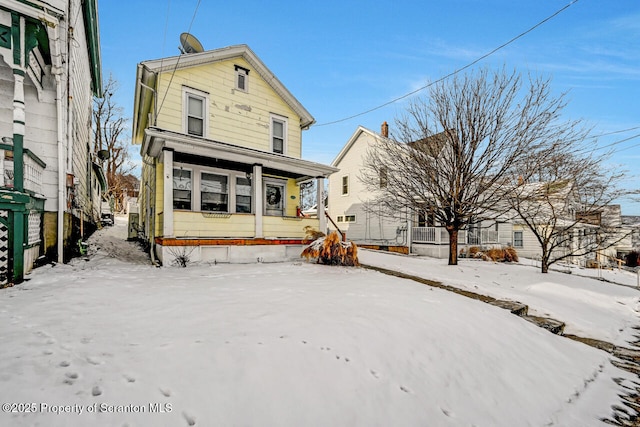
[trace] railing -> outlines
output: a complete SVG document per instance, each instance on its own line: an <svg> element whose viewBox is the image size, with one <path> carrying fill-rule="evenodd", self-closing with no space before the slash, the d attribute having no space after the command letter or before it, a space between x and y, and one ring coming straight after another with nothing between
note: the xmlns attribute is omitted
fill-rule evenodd
<svg viewBox="0 0 640 427"><path fill-rule="evenodd" d="M45 164L28 150L25 150L25 153L23 157L24 161L24 189L39 193L42 191L42 178L44 170L46 166Z"/></svg>
<svg viewBox="0 0 640 427"><path fill-rule="evenodd" d="M449 235L447 231L444 227L412 227L412 241L416 243L449 244ZM458 235L458 244L464 244L467 240L467 234L466 230L459 230Z"/></svg>
<svg viewBox="0 0 640 427"><path fill-rule="evenodd" d="M33 191L35 193L41 193L42 189L42 177L46 164L28 149L25 149L23 156L23 186L25 190ZM14 160L12 150L0 149L0 187L15 188L14 175Z"/></svg>

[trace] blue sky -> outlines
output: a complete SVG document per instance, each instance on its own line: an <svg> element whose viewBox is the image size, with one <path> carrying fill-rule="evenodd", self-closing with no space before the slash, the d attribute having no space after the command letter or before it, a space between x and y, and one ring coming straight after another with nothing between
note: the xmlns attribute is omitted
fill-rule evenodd
<svg viewBox="0 0 640 427"><path fill-rule="evenodd" d="M329 164L359 125L378 131L383 120L392 123L403 111L409 97L355 118L326 125L380 106L417 89L474 61L529 29L569 4L572 0L453 0L436 2L412 0L397 0L392 2L347 1L297 2L271 2L248 0L240 2L197 0L132 0L126 1L100 0L99 4L102 62L105 81L110 73L121 83L116 99L129 117L132 112L136 64L140 61L178 55L179 33L192 32L207 50L238 44L247 44L311 113L318 123L303 134L303 158ZM551 77L554 93L568 92L569 103L564 113L566 119L580 119L593 128L593 135L607 134L593 142L594 148L610 145L615 150L609 166L629 170L629 179L624 183L627 188L640 188L640 0L577 0L564 11L524 36L479 62L475 67L499 67ZM640 215L640 202L623 200L623 215ZM413 96L425 96L424 89Z"/></svg>

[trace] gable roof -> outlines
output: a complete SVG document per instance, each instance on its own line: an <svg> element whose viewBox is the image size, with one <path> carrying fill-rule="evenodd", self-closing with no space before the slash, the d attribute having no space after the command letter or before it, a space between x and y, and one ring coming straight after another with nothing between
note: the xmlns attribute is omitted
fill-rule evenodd
<svg viewBox="0 0 640 427"><path fill-rule="evenodd" d="M146 122L151 105L149 92L155 88L156 77L158 73L168 72L227 60L235 58L242 58L250 64L255 72L280 96L289 107L299 115L301 128L306 129L316 122L314 118L246 44L241 44L197 53L193 53L153 60L144 61L138 64L137 72L134 104L133 133L134 144L139 142L144 133L144 128L148 126Z"/></svg>
<svg viewBox="0 0 640 427"><path fill-rule="evenodd" d="M348 141L343 147L334 160L332 161L331 166L337 167L337 166L355 143L363 133L368 135L374 138L383 138L381 135L374 132L360 125L359 125Z"/></svg>

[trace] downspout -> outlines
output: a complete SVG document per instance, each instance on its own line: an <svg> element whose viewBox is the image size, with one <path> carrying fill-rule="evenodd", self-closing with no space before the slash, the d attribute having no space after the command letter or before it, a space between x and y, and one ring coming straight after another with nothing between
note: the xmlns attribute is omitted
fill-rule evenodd
<svg viewBox="0 0 640 427"><path fill-rule="evenodd" d="M57 241L58 263L64 263L64 223L65 203L66 199L65 195L66 191L64 148L64 128L62 95L61 78L59 73L55 75L56 85L56 102L58 125L58 139L57 143L58 149L58 204L57 227Z"/></svg>
<svg viewBox="0 0 640 427"><path fill-rule="evenodd" d="M72 48L73 42L72 44L74 30L71 24L72 3L70 0L69 5L68 13L67 50L67 118L67 137L68 141L67 148L67 172L72 174L73 170L72 157L73 159L73 143L72 145L73 137L73 128L72 124L73 116L72 103L73 99L71 79L72 65L73 59Z"/></svg>

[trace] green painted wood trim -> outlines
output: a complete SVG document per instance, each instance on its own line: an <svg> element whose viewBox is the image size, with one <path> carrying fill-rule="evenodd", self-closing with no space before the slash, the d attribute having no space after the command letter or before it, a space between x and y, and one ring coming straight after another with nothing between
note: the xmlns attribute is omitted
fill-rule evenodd
<svg viewBox="0 0 640 427"><path fill-rule="evenodd" d="M23 281L24 261L25 228L25 212L13 212L13 222L12 227L13 231L13 245L12 249L13 255L13 279L14 283L20 283Z"/></svg>
<svg viewBox="0 0 640 427"><path fill-rule="evenodd" d="M88 0L83 2L83 14L85 25L85 30L90 61L90 65L92 80L92 88L94 96L98 97L102 97L102 80L101 59L99 33L99 29L97 9L97 0Z"/></svg>
<svg viewBox="0 0 640 427"><path fill-rule="evenodd" d="M24 156L23 143L23 135L17 134L13 134L14 158L14 189L19 192L23 192L24 188L24 161L23 154Z"/></svg>
<svg viewBox="0 0 640 427"><path fill-rule="evenodd" d="M12 42L11 28L7 26L0 24L0 47L5 47L3 48L11 49Z"/></svg>

